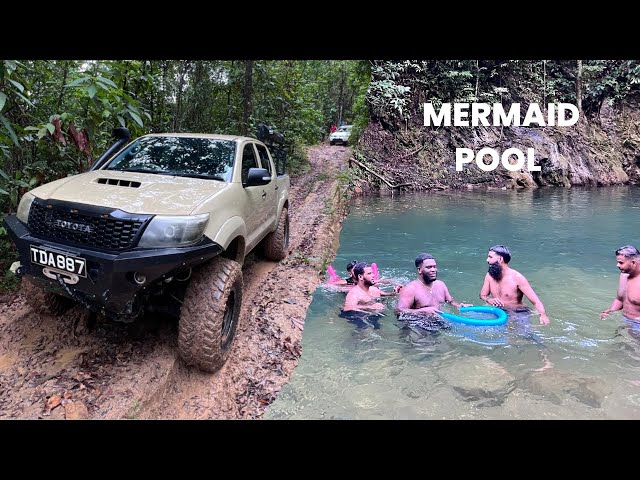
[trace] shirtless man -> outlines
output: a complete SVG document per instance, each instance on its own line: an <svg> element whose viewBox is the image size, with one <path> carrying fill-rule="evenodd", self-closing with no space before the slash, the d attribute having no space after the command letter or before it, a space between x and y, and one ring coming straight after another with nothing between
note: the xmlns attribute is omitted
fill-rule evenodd
<svg viewBox="0 0 640 480"><path fill-rule="evenodd" d="M619 285L616 297L609 308L600 313L600 317L604 319L610 312L622 309L625 319L635 322L640 322L640 252L635 246L627 245L619 248L615 253L616 255L617 266L620 271Z"/></svg>
<svg viewBox="0 0 640 480"><path fill-rule="evenodd" d="M346 288L339 288L339 290L349 292L353 286L357 285L357 279L354 272L354 268L357 263L367 263L365 262L359 262L356 260L352 260L347 264L346 269L350 277L332 282L333 285ZM382 296L389 296L396 295L404 287L391 279L382 278L373 283L378 284L382 284L393 285L393 292L387 292L380 290Z"/></svg>
<svg viewBox="0 0 640 480"><path fill-rule="evenodd" d="M491 305L506 310L522 311L529 309L522 301L524 295L534 305L540 315L540 324L548 325L550 321L546 313L544 306L524 276L516 270L510 268L508 264L511 258L509 249L501 244L490 247L487 259L489 267L480 294L480 298Z"/></svg>
<svg viewBox="0 0 640 480"><path fill-rule="evenodd" d="M353 273L357 283L347 294L343 311L361 311L380 310L385 308L384 304L377 302L382 295L382 291L373 285L375 284L373 271L370 265L359 261L353 268Z"/></svg>
<svg viewBox="0 0 640 480"><path fill-rule="evenodd" d="M436 262L433 256L427 253L420 253L415 260L415 264L418 275L417 279L407 284L400 292L397 306L395 312L398 315L405 313L430 315L438 313L441 305L446 302L458 308L472 305L456 302L451 296L446 285L443 281L436 279L438 270Z"/></svg>

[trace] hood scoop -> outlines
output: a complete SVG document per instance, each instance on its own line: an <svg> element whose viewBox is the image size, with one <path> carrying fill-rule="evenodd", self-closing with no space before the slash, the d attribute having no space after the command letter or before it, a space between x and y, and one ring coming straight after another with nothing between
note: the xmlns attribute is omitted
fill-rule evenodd
<svg viewBox="0 0 640 480"><path fill-rule="evenodd" d="M139 188L141 185L141 183L137 181L132 181L123 179L109 178L99 178L94 182L101 184L118 186L135 188Z"/></svg>

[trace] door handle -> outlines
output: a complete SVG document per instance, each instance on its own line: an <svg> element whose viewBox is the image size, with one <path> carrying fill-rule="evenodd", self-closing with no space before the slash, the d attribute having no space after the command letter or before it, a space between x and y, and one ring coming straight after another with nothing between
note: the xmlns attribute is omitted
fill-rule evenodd
<svg viewBox="0 0 640 480"><path fill-rule="evenodd" d="M264 190L262 193L262 198L266 198L266 193Z"/></svg>

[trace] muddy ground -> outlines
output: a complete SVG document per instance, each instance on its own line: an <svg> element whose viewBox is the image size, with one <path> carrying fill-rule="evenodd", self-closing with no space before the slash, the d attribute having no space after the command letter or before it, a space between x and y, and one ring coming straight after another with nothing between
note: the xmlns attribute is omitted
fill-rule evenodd
<svg viewBox="0 0 640 480"><path fill-rule="evenodd" d="M349 149L324 145L311 148L309 152L311 171L291 179L290 206L290 244L288 257L279 263L267 261L255 253L250 254L243 267L244 291L240 321L230 358L221 370L213 374L203 373L186 366L177 356L177 323L175 319L149 315L131 324L117 323L99 317L95 326L89 331L86 311L78 306L60 317L37 314L26 303L21 293L5 297L0 305L0 419L222 419L259 418L292 374L302 353L301 342L305 316L325 263L334 258L340 229L346 210L344 191L336 176L348 163Z"/></svg>

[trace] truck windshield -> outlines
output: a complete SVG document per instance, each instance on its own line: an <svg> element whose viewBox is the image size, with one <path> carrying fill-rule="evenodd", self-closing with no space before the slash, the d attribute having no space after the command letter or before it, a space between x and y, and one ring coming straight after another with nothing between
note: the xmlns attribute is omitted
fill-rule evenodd
<svg viewBox="0 0 640 480"><path fill-rule="evenodd" d="M119 154L106 166L105 170L128 171L212 179L229 182L232 174L236 145L233 141L216 139L166 136L167 137L143 137L135 141Z"/></svg>

